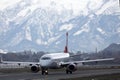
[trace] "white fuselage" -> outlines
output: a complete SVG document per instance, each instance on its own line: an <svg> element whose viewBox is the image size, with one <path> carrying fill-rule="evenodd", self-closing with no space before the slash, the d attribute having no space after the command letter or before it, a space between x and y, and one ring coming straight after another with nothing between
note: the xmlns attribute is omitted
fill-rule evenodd
<svg viewBox="0 0 120 80"><path fill-rule="evenodd" d="M43 55L40 59L40 63L41 67L48 68L59 68L61 64L62 63L67 60L70 56L69 53L53 53L51 54L47 54Z"/></svg>

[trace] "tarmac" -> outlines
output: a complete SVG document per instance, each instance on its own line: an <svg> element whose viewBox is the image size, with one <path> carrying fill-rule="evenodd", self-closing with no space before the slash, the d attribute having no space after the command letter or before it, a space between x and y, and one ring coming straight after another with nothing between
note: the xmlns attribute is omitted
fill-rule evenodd
<svg viewBox="0 0 120 80"><path fill-rule="evenodd" d="M48 73L50 74L46 75L41 75L41 72L35 73L30 72L18 73L0 73L0 80L56 80L69 78L84 77L98 75L113 74L120 73L120 69L104 69L102 70L83 70L79 71L81 70L74 72L72 73L74 74L66 74L65 71L53 71Z"/></svg>

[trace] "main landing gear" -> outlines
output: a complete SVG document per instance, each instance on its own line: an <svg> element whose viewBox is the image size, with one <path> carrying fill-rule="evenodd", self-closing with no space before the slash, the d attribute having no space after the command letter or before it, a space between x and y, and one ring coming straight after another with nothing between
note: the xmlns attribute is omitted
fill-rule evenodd
<svg viewBox="0 0 120 80"><path fill-rule="evenodd" d="M72 71L68 70L66 70L66 74L72 74Z"/></svg>

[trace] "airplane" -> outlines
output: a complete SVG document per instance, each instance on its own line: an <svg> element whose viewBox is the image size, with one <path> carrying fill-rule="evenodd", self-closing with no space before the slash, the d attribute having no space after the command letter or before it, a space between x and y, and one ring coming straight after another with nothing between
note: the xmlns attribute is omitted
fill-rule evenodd
<svg viewBox="0 0 120 80"><path fill-rule="evenodd" d="M12 63L16 64L15 63L19 64L23 63L27 64L31 64L31 71L34 72L39 72L41 68L41 74L43 75L47 75L48 73L48 69L58 69L65 68L66 70L66 74L71 74L75 71L77 70L77 65L80 64L84 65L84 63L94 62L98 63L96 62L105 61L110 61L115 59L113 58L98 59L92 60L87 60L77 61L73 61L69 60L71 56L70 55L68 51L68 31L66 34L66 45L64 51L65 52L59 53L53 53L45 54L42 56L41 57L39 61L40 62L13 62L5 61L1 60L0 62L3 63L7 64L8 62L8 64Z"/></svg>

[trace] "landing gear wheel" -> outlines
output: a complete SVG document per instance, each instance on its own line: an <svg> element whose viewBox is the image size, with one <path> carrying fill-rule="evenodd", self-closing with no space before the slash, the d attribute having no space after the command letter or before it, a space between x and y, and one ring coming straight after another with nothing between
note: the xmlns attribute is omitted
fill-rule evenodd
<svg viewBox="0 0 120 80"><path fill-rule="evenodd" d="M69 73L67 69L66 72L67 75Z"/></svg>
<svg viewBox="0 0 120 80"><path fill-rule="evenodd" d="M44 71L42 71L42 75L44 75Z"/></svg>
<svg viewBox="0 0 120 80"><path fill-rule="evenodd" d="M72 74L72 71L69 71L70 74Z"/></svg>
<svg viewBox="0 0 120 80"><path fill-rule="evenodd" d="M68 73L72 74L72 71L66 70L66 74L70 74Z"/></svg>

